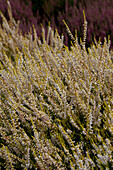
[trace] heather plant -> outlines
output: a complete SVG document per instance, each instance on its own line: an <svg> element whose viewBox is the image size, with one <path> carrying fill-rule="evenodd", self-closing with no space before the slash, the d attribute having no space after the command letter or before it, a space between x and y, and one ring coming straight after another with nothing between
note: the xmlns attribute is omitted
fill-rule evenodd
<svg viewBox="0 0 113 170"><path fill-rule="evenodd" d="M9 21L8 22L1 12L1 15L3 20L2 27L0 27L0 96L0 165L1 169L39 169L43 170L56 169L60 170L71 169L112 169L113 167L112 151L113 119L112 109L113 103L112 97L113 91L113 54L110 50L110 40L108 36L108 43L106 37L103 45L95 40L95 42L87 52L85 47L87 27L87 23L84 11L84 26L83 39L80 40L81 45L79 45L77 35L73 36L65 21L64 22L68 33L72 40L71 45L71 50L63 44L63 36L60 37L57 30L55 32L49 25L48 28L47 38L45 38L45 31L42 26L42 42L37 36L35 26L29 33L24 36L19 32L19 22L16 22L12 16L10 4L8 0Z"/></svg>

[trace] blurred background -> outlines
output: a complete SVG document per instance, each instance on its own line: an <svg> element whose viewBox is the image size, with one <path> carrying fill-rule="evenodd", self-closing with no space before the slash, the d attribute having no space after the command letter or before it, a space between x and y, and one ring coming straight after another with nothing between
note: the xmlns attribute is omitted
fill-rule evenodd
<svg viewBox="0 0 113 170"><path fill-rule="evenodd" d="M66 30L66 26L64 25L63 20L64 19L72 33L75 37L75 30L77 30L77 34L79 43L80 43L80 37L83 38L83 32L84 28L83 25L84 23L83 10L85 11L86 19L88 23L87 27L86 48L90 47L95 37L98 42L99 38L99 36L102 43L102 45L104 41L104 37L108 38L108 35L110 35L111 44L110 49L112 49L113 51L113 0L59 0L9 0L10 4L11 4L13 16L16 21L20 19L20 24L19 28L22 32L23 35L29 31L30 31L30 27L35 26L37 32L37 36L41 38L41 24L42 24L45 30L47 36L48 25L50 20L50 25L53 29L57 29L60 36L63 32L64 38L64 44L70 47L70 40L71 40ZM7 10L7 0L0 0L0 10L9 21L9 18ZM2 19L0 16L0 24L2 24Z"/></svg>

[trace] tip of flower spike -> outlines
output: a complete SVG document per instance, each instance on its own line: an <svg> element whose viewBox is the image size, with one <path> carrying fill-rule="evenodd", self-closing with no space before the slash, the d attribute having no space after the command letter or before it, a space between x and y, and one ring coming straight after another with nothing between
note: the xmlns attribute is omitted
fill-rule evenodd
<svg viewBox="0 0 113 170"><path fill-rule="evenodd" d="M48 27L50 27L50 20L48 23Z"/></svg>
<svg viewBox="0 0 113 170"><path fill-rule="evenodd" d="M66 23L64 19L63 21L66 26Z"/></svg>
<svg viewBox="0 0 113 170"><path fill-rule="evenodd" d="M1 13L1 9L0 12L1 18L3 16L2 11Z"/></svg>
<svg viewBox="0 0 113 170"><path fill-rule="evenodd" d="M83 11L84 21L86 21L85 13L83 9Z"/></svg>

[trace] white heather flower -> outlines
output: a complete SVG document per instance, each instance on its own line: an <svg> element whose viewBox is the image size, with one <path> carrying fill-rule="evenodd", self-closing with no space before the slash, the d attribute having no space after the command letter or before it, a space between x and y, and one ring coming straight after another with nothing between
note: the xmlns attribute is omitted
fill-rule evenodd
<svg viewBox="0 0 113 170"><path fill-rule="evenodd" d="M98 140L101 142L102 140L100 135L97 135Z"/></svg>
<svg viewBox="0 0 113 170"><path fill-rule="evenodd" d="M66 130L69 135L73 132L72 131L68 129Z"/></svg>
<svg viewBox="0 0 113 170"><path fill-rule="evenodd" d="M111 145L110 142L111 141L107 138L106 140L105 138L105 141L108 146Z"/></svg>
<svg viewBox="0 0 113 170"><path fill-rule="evenodd" d="M85 135L87 135L84 127L84 130L81 132Z"/></svg>

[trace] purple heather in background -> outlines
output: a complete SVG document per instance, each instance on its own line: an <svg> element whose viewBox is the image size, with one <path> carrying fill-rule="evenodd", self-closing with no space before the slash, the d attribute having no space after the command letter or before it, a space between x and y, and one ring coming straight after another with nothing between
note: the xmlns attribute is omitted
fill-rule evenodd
<svg viewBox="0 0 113 170"><path fill-rule="evenodd" d="M87 27L87 31L86 46L87 48L94 40L94 35L98 41L100 36L102 44L104 41L104 37L106 37L110 34L111 43L111 47L109 48L113 49L113 1L111 0L97 0L93 1L87 0L88 1L82 0L56 0L58 1L52 0L45 0L42 5L41 14L41 16L39 10L38 9L34 16L34 14L32 10L33 0L9 0L12 8L13 16L16 20L20 20L20 31L21 29L23 34L27 33L30 29L31 26L34 25L37 31L37 35L41 37L41 27L40 23L42 23L47 35L47 27L50 20L51 26L52 27L58 30L58 32L61 36L62 32L65 38L65 45L69 45L70 38L69 37L66 31L66 28L63 22L63 18L64 19L74 36L75 34L75 29L77 30L78 34L78 39L83 36L83 25L84 21L83 14L83 10L85 11L86 19L88 23ZM7 18L8 18L7 11L7 5L6 0L0 0L0 9ZM1 21L1 16L0 18L0 23Z"/></svg>

